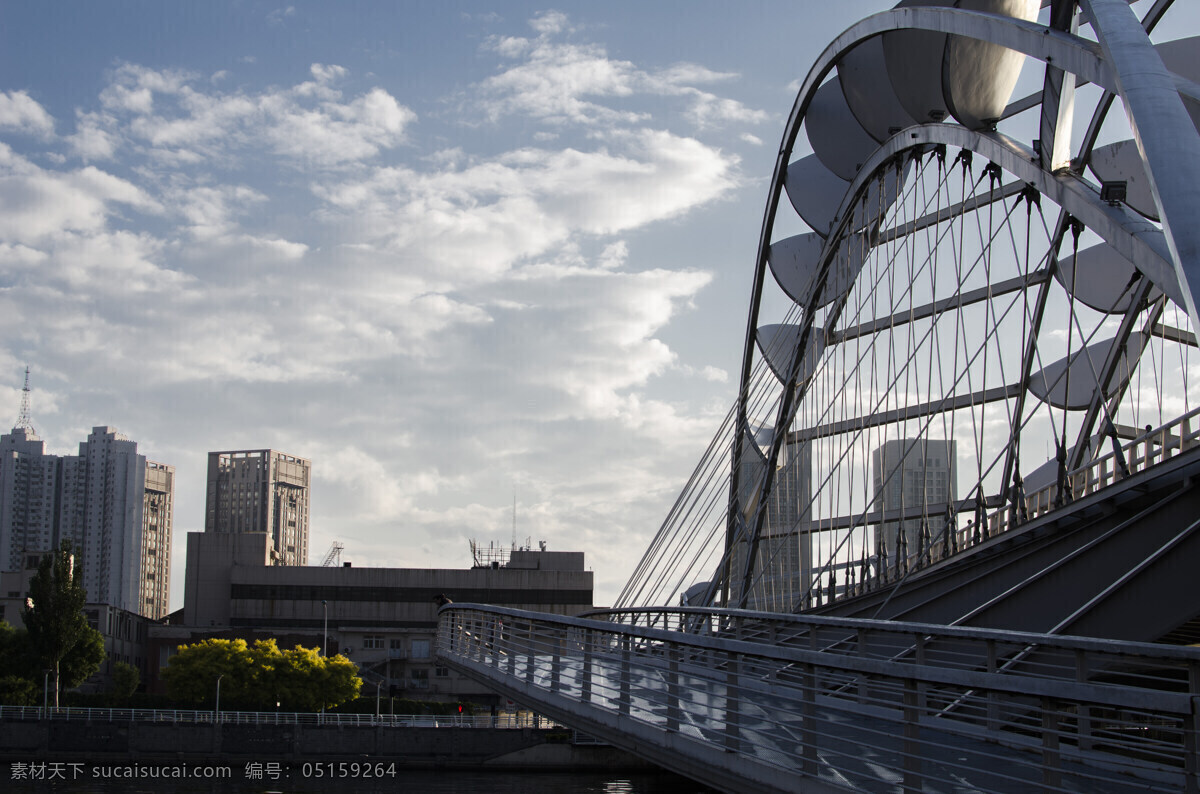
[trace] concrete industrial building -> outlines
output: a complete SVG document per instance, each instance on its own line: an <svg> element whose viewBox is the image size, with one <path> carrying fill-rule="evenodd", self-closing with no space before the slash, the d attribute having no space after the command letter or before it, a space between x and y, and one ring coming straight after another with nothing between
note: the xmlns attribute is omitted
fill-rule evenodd
<svg viewBox="0 0 1200 794"><path fill-rule="evenodd" d="M264 533L270 537L272 546L271 562L276 565L302 566L308 563L309 525L309 496L311 473L311 461L269 449L210 452L208 460L205 523L205 532L231 534Z"/></svg>
<svg viewBox="0 0 1200 794"><path fill-rule="evenodd" d="M911 564L919 553L922 522L927 522L929 542L940 544L946 526L945 505L956 500L956 446L954 441L939 440L895 439L872 451L872 466L875 500L874 508L877 512L902 511L909 515L914 511L925 511L925 516L883 523L878 530L877 546L886 552L889 566L895 567L899 561L900 541L899 528L903 526L907 562Z"/></svg>
<svg viewBox="0 0 1200 794"><path fill-rule="evenodd" d="M184 612L168 625L151 627L149 653L151 686L177 646L211 637L276 638L282 646L320 647L327 633L329 653L344 653L360 667L365 693L440 700L468 699L478 703L501 705L500 698L480 685L435 664L438 594L457 602L477 602L574 616L593 607L593 573L584 569L584 553L514 549L505 560L464 569L412 569L356 567L282 566L272 564L273 543L265 533L188 533Z"/></svg>
<svg viewBox="0 0 1200 794"><path fill-rule="evenodd" d="M174 487L174 467L152 462L138 452L138 444L110 427L96 426L75 456L49 455L27 420L0 437L0 567L8 571L21 571L29 552L44 553L68 539L76 550L89 600L155 619L167 614Z"/></svg>

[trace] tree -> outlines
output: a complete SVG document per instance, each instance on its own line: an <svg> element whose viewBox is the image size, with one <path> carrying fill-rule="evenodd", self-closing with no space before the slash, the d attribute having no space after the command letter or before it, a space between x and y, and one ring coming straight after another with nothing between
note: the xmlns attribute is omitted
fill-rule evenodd
<svg viewBox="0 0 1200 794"><path fill-rule="evenodd" d="M171 657L165 670L160 673L167 684L169 696L181 703L194 705L215 704L216 682L221 677L221 690L225 702L231 706L248 707L257 702L258 683L255 663L245 640L208 639L195 644L179 646L176 654Z"/></svg>
<svg viewBox="0 0 1200 794"><path fill-rule="evenodd" d="M244 640L211 639L180 647L162 674L168 686L168 694L179 702L199 705L215 702L216 678L221 677L222 702L234 707L256 710L272 710L278 702L282 708L297 711L315 711L323 706L329 708L356 697L362 684L355 665L344 656L324 657L319 654L319 649L298 647L281 652L274 639L258 640L251 646Z"/></svg>
<svg viewBox="0 0 1200 794"><path fill-rule="evenodd" d="M54 706L58 707L60 691L64 682L64 662L74 650L79 649L84 653L69 659L76 664L68 664L66 686L76 686L98 669L104 657L102 636L88 625L82 610L87 596L82 585L82 570L76 565L69 541L63 541L60 548L45 555L30 583L30 595L23 611L23 618L31 645L40 663L54 674Z"/></svg>
<svg viewBox="0 0 1200 794"><path fill-rule="evenodd" d="M126 701L134 694L140 682L140 673L137 668L123 661L118 661L113 665L112 674L112 692L117 701Z"/></svg>
<svg viewBox="0 0 1200 794"><path fill-rule="evenodd" d="M15 706L32 706L37 703L38 689L35 683L23 677L12 675L6 675L0 678L0 704Z"/></svg>

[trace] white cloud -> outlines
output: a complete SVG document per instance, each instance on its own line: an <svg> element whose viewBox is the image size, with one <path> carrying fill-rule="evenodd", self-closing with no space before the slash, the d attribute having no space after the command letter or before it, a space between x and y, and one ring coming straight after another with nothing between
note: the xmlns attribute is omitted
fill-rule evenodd
<svg viewBox="0 0 1200 794"><path fill-rule="evenodd" d="M77 153L91 157L111 156L119 139L150 147L152 156L166 165L195 165L208 160L227 166L239 151L255 149L265 140L273 154L301 165L327 167L368 160L404 141L406 127L416 121L416 114L379 87L344 102L334 84L345 79L348 72L343 66L314 64L309 68L315 80L259 93L223 92L203 85L196 75L179 70L155 70L127 63L116 70L100 97L109 113L84 116L74 140Z"/></svg>
<svg viewBox="0 0 1200 794"><path fill-rule="evenodd" d="M9 92L0 92L0 129L8 129L41 137L52 136L54 129L54 120L44 108L24 91L13 91Z"/></svg>
<svg viewBox="0 0 1200 794"><path fill-rule="evenodd" d="M568 19L566 15L558 11L547 11L530 20L530 26L541 35L547 35L559 33L568 29Z"/></svg>
<svg viewBox="0 0 1200 794"><path fill-rule="evenodd" d="M555 126L571 124L588 126L634 124L650 118L646 111L618 106L639 97L677 97L683 101L685 115L701 128L732 123L759 124L771 118L767 112L750 109L737 100L698 89L695 85L733 81L738 77L735 73L717 72L693 63L682 63L654 72L640 69L630 61L611 59L602 45L562 43L555 37L569 29L567 17L557 11L534 18L530 24L539 35L534 40L510 36L489 38L486 48L517 63L477 85L477 102L492 122L510 115L525 115Z"/></svg>
<svg viewBox="0 0 1200 794"><path fill-rule="evenodd" d="M65 232L98 232L106 228L108 220L117 210L116 204L124 204L145 212L157 212L159 208L156 202L136 185L90 166L71 172L45 171L17 158L5 163L0 151L0 240L36 245L44 239Z"/></svg>
<svg viewBox="0 0 1200 794"><path fill-rule="evenodd" d="M276 25L281 25L286 19L295 15L296 11L294 5L275 9L268 13L267 18L269 24Z"/></svg>
<svg viewBox="0 0 1200 794"><path fill-rule="evenodd" d="M337 65L315 64L283 87L257 88L235 73L221 80L180 69L119 66L96 101L77 110L73 134L46 143L80 158L48 167L49 152L25 157L0 143L0 333L62 387L57 398L65 428L112 422L140 440L148 454L177 465L181 484L203 478L202 466L189 463L197 450L271 445L315 459L314 528L362 538L360 549L399 532L410 552L380 551L373 563L446 565L467 554L462 540L502 525L512 479L522 480L522 534L549 538L555 548L594 548L639 536L667 491L679 482L671 461L693 454L691 438L710 424L708 387L724 373L690 367L663 333L712 281L711 273L649 258L643 242L655 227L727 198L741 182L738 157L679 129L701 86L735 79L691 64L657 74L606 56L602 47L562 45L547 38L569 33L569 19L549 13L538 18L535 38L492 43L508 68L542 60L554 73L536 91L568 90L571 100L546 112L581 119L617 118L621 123L579 134L565 126L523 131L519 144L482 151L452 137L408 138L417 115L401 99ZM677 99L677 113L646 125L647 111L621 102L665 96ZM176 525L196 528L195 504L179 500ZM538 106L515 99L511 110L538 119ZM681 382L687 398L667 398ZM620 561L590 559L614 570Z"/></svg>
<svg viewBox="0 0 1200 794"><path fill-rule="evenodd" d="M424 174L403 168L378 169L371 178L318 187L318 195L339 210L343 219L370 238L384 242L413 266L445 280L490 278L525 258L537 256L577 234L604 235L618 233L670 218L719 198L737 183L736 158L692 139L661 131L613 132L607 139L608 147L597 151L522 149L464 168Z"/></svg>
<svg viewBox="0 0 1200 794"><path fill-rule="evenodd" d="M77 120L76 132L67 138L69 144L74 153L86 162L94 160L111 160L116 153L120 140L119 136L110 130L115 126L115 120L100 114L79 112Z"/></svg>

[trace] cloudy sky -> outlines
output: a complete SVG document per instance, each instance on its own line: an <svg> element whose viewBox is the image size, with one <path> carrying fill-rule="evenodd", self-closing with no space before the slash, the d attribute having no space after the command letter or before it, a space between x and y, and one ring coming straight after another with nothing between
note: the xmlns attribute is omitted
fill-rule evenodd
<svg viewBox="0 0 1200 794"><path fill-rule="evenodd" d="M518 540L586 552L601 604L613 600L734 397L757 236L774 155L797 82L829 38L882 3L713 2L272 4L247 0L227 3L0 3L0 417L17 418L24 366L32 367L33 423L52 453L71 454L94 425L112 425L177 472L173 606L181 606L184 532L202 529L206 452L270 446L314 461L311 555L316 563L335 539L355 565L469 566L468 538L509 543L515 490Z"/></svg>

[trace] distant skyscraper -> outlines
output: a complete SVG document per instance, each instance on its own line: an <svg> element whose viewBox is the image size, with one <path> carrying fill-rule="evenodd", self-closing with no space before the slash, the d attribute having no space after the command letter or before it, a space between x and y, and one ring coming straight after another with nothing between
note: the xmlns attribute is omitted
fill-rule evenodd
<svg viewBox="0 0 1200 794"><path fill-rule="evenodd" d="M87 441L79 444L79 456L46 455L44 443L29 424L26 406L22 408L23 425L0 437L0 564L6 570L19 570L28 552L45 552L70 539L83 570L83 583L89 603L102 603L157 619L168 613L171 520L173 511L173 468L148 461L137 452L137 444L109 427L95 427Z"/></svg>
<svg viewBox="0 0 1200 794"><path fill-rule="evenodd" d="M902 522L890 521L880 527L876 545L886 550L889 567L896 567L899 560L900 542L899 529L902 523L908 562L912 562L920 552L920 544L922 520L927 521L930 544L941 544L945 523L945 506L956 499L956 446L954 441L942 440L898 439L887 442L872 452L872 463L876 511L904 511L908 516L925 510L926 518L909 518Z"/></svg>
<svg viewBox="0 0 1200 794"><path fill-rule="evenodd" d="M808 444L787 444L781 450L765 519L763 523L745 609L770 611L790 611L804 596L809 587L812 571L812 536L808 532L811 515L811 452ZM740 500L747 521L752 520L758 505L759 491L767 461L758 450L771 447L772 430L762 429L752 443L748 440L740 463L739 480ZM751 544L742 539L730 551L730 605L737 605L741 598L746 558Z"/></svg>
<svg viewBox="0 0 1200 794"><path fill-rule="evenodd" d="M209 452L205 525L205 532L243 533L254 532L266 533L272 540L272 560L278 565L304 565L308 562L310 461L270 449Z"/></svg>

